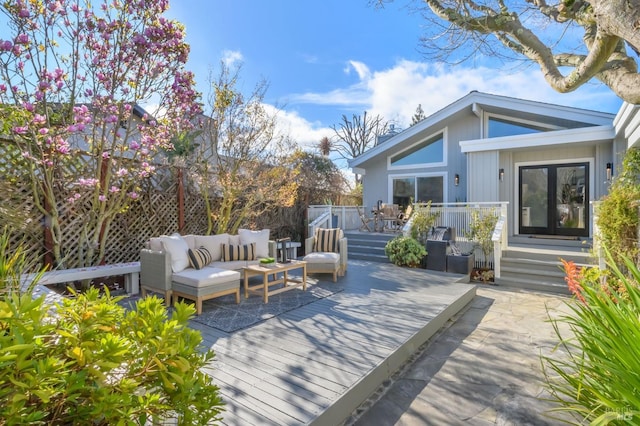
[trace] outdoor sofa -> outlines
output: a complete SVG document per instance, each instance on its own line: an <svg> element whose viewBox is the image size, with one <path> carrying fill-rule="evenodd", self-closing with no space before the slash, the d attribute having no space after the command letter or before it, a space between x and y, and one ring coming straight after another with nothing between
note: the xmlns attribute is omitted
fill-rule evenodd
<svg viewBox="0 0 640 426"><path fill-rule="evenodd" d="M158 292L164 295L167 306L180 297L195 301L197 315L202 314L202 301L230 294L235 294L236 303L240 303L240 282L244 267L254 264L259 264L261 258L276 256L276 242L269 240L269 229L254 231L240 228L237 235L224 234L212 235L184 235L176 234L151 238L144 249L140 251L140 285L143 298L149 292Z"/></svg>

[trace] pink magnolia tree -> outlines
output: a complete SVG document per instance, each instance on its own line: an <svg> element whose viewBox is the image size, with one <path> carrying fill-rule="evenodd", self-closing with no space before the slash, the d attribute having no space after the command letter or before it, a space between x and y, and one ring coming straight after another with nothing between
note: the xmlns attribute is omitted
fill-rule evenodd
<svg viewBox="0 0 640 426"><path fill-rule="evenodd" d="M0 37L0 112L5 130L20 151L24 160L36 207L43 215L52 235L54 259L58 265L88 266L99 263L104 257L105 246L113 220L139 198L140 182L154 173L152 158L159 149L171 149L171 136L190 129L189 119L200 111L192 74L183 69L189 53L183 26L162 16L169 6L168 0L108 0L96 7L88 0L6 0L0 7L7 26ZM83 215L83 225L76 259L65 259L61 246L65 229L61 211ZM140 104L157 105L158 109L147 114Z"/></svg>

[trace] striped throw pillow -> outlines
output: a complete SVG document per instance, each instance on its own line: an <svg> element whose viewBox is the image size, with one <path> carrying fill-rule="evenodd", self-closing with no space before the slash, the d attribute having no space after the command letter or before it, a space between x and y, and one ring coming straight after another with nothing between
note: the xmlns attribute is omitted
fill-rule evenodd
<svg viewBox="0 0 640 426"><path fill-rule="evenodd" d="M222 261L250 260L256 260L256 243L254 243L243 245L221 244L222 251Z"/></svg>
<svg viewBox="0 0 640 426"><path fill-rule="evenodd" d="M189 249L188 254L189 262L192 268L199 270L205 266L212 262L212 256L208 249L202 246L197 249Z"/></svg>
<svg viewBox="0 0 640 426"><path fill-rule="evenodd" d="M341 229L339 228L325 229L317 228L315 233L314 250L316 252L332 252L337 253L339 250L339 241Z"/></svg>

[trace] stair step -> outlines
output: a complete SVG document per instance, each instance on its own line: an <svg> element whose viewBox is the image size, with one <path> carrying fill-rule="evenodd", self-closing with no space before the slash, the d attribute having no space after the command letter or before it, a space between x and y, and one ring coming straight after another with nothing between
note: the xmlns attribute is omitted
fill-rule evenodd
<svg viewBox="0 0 640 426"><path fill-rule="evenodd" d="M511 287L526 290L537 291L556 294L569 295L571 294L566 284L567 283L548 282L546 281L532 280L522 277L515 278L507 277L501 277L496 280L496 284L499 286Z"/></svg>
<svg viewBox="0 0 640 426"><path fill-rule="evenodd" d="M390 263L389 258L385 255L380 255L358 252L354 253L349 251L348 259L357 260L364 260L376 262L381 263Z"/></svg>

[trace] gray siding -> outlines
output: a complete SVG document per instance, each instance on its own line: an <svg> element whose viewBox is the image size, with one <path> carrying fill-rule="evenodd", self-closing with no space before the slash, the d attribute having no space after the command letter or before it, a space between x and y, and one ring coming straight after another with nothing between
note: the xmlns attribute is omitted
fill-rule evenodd
<svg viewBox="0 0 640 426"><path fill-rule="evenodd" d="M468 177L469 176L468 198L470 202L494 202L499 201L498 184L499 156L497 151L485 151L483 152L477 152L468 154L469 158Z"/></svg>

